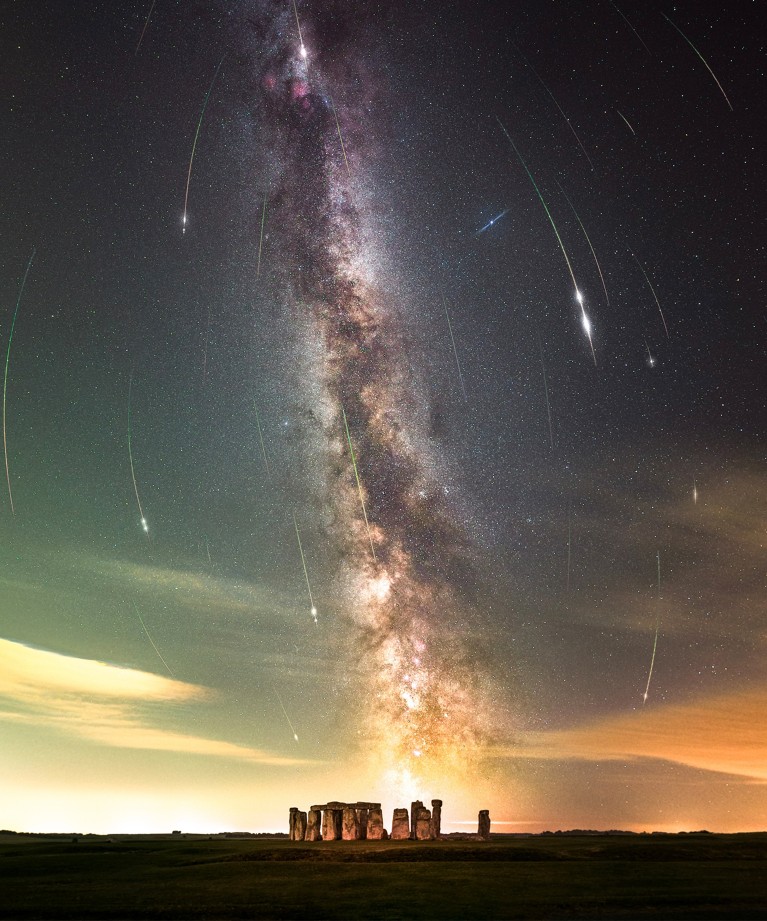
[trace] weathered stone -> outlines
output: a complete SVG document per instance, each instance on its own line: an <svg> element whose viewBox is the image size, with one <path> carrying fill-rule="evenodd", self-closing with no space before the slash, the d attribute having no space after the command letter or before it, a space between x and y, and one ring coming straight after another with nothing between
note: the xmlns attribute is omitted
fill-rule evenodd
<svg viewBox="0 0 767 921"><path fill-rule="evenodd" d="M383 840L386 833L383 824L383 815L380 806L377 808L370 809L368 813L367 826L367 838L370 840Z"/></svg>
<svg viewBox="0 0 767 921"><path fill-rule="evenodd" d="M298 811L296 816L294 830L294 840L303 841L305 838L307 827L307 813L303 811Z"/></svg>
<svg viewBox="0 0 767 921"><path fill-rule="evenodd" d="M490 821L489 810L480 810L478 816L478 836L483 840L489 840L491 823Z"/></svg>
<svg viewBox="0 0 767 921"><path fill-rule="evenodd" d="M360 837L360 828L356 809L350 806L343 809L342 815L343 819L342 836L343 840L358 840Z"/></svg>
<svg viewBox="0 0 767 921"><path fill-rule="evenodd" d="M438 799L433 799L431 802L432 807L431 816L431 824L430 837L433 839L439 839L441 832L441 813L442 801Z"/></svg>
<svg viewBox="0 0 767 921"><path fill-rule="evenodd" d="M299 811L298 807L291 807L289 811L289 840L296 840L296 823L297 815Z"/></svg>
<svg viewBox="0 0 767 921"><path fill-rule="evenodd" d="M392 828L390 836L392 840L401 840L410 838L410 826L408 812L407 808L395 808L393 814Z"/></svg>
<svg viewBox="0 0 767 921"><path fill-rule="evenodd" d="M367 830L369 819L369 812L368 808L364 807L361 808L357 805L356 810L359 827L359 837L363 840L367 838Z"/></svg>
<svg viewBox="0 0 767 921"><path fill-rule="evenodd" d="M322 812L316 809L311 809L308 814L307 826L305 838L306 841L316 841L321 840L321 832Z"/></svg>
<svg viewBox="0 0 767 921"><path fill-rule="evenodd" d="M423 801L415 801L411 803L410 820L410 839L416 839L416 822L418 809L423 807Z"/></svg>
<svg viewBox="0 0 767 921"><path fill-rule="evenodd" d="M341 838L341 833L340 820L341 814L340 810L332 808L326 808L323 813L322 828L322 839L326 841L337 840Z"/></svg>
<svg viewBox="0 0 767 921"><path fill-rule="evenodd" d="M429 840L431 837L431 811L423 806L419 806L416 810L415 833L416 840Z"/></svg>

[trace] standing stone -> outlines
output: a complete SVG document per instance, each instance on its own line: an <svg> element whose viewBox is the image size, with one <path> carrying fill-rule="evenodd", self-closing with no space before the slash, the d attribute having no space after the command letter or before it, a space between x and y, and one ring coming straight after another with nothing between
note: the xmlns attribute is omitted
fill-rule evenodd
<svg viewBox="0 0 767 921"><path fill-rule="evenodd" d="M416 808L415 835L416 840L429 840L431 837L431 811L422 805Z"/></svg>
<svg viewBox="0 0 767 921"><path fill-rule="evenodd" d="M418 809L423 807L423 801L415 801L411 803L410 822L410 838L415 840L416 836L416 825Z"/></svg>
<svg viewBox="0 0 767 921"><path fill-rule="evenodd" d="M308 813L308 818L305 839L307 841L316 841L321 840L321 830L322 814L320 810L312 809Z"/></svg>
<svg viewBox="0 0 767 921"><path fill-rule="evenodd" d="M410 826L407 808L395 808L393 814L392 828L390 836L392 840L402 840L410 838Z"/></svg>
<svg viewBox="0 0 767 921"><path fill-rule="evenodd" d="M369 809L364 807L356 809L359 828L359 835L360 839L367 839L367 831L369 820Z"/></svg>
<svg viewBox="0 0 767 921"><path fill-rule="evenodd" d="M351 806L343 808L342 817L342 836L343 840L359 840L360 836L360 828L356 809Z"/></svg>
<svg viewBox="0 0 767 921"><path fill-rule="evenodd" d="M480 810L478 816L478 836L484 840L489 840L490 836L490 829L491 823L490 821L489 810Z"/></svg>
<svg viewBox="0 0 767 921"><path fill-rule="evenodd" d="M431 801L432 807L430 837L435 840L439 839L441 832L441 813L442 801L438 799L434 799Z"/></svg>
<svg viewBox="0 0 767 921"><path fill-rule="evenodd" d="M322 828L322 839L325 841L330 841L335 840L339 837L336 833L336 825L334 816L335 810L327 808L323 811Z"/></svg>
<svg viewBox="0 0 767 921"><path fill-rule="evenodd" d="M296 840L296 822L298 811L299 813L298 807L291 807L289 811L289 840Z"/></svg>
<svg viewBox="0 0 767 921"><path fill-rule="evenodd" d="M379 806L378 808L369 809L367 823L367 838L370 840L383 840L385 835L385 830L383 824L383 819L382 810Z"/></svg>
<svg viewBox="0 0 767 921"><path fill-rule="evenodd" d="M297 811L294 828L294 840L301 841L305 839L307 827L307 813L303 811Z"/></svg>

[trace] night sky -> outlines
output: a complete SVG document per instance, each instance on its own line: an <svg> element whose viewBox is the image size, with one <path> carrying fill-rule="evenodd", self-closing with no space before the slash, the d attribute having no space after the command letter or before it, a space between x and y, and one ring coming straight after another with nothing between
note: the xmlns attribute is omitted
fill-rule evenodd
<svg viewBox="0 0 767 921"><path fill-rule="evenodd" d="M387 827L394 807L440 796L446 830L470 830L479 808L489 808L496 831L591 828L748 830L767 824L765 353L765 19L761 4L561 2L283 0L11 3L0 12L0 353L3 357L5 461L0 490L0 827L47 831L286 830L288 808L333 800L383 800Z"/></svg>

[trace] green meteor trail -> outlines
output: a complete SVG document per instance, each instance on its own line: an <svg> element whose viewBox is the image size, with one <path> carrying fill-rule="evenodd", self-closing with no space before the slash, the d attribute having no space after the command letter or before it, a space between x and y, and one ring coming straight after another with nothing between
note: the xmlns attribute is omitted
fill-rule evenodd
<svg viewBox="0 0 767 921"><path fill-rule="evenodd" d="M365 504L363 492L356 463L356 459L352 443L346 415L342 406L342 414L348 443L360 500L374 562L377 562L374 546Z"/></svg>
<svg viewBox="0 0 767 921"><path fill-rule="evenodd" d="M7 387L9 368L9 361L15 326L21 300L27 279L30 270L37 250L33 246L23 277L19 291L10 330L6 356L3 393L3 438L6 474L12 517L16 517L12 494L7 446L7 428L6 424L7 396Z"/></svg>

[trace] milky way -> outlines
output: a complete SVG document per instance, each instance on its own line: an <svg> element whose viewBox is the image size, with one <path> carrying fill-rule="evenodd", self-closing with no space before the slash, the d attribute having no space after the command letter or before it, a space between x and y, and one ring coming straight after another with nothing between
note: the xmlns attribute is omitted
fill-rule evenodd
<svg viewBox="0 0 767 921"><path fill-rule="evenodd" d="M400 331L401 317L413 306L399 303L377 266L376 236L366 233L367 167L376 154L368 113L372 98L381 91L379 77L363 66L371 33L353 10L344 14L339 6L322 4L320 10L302 8L302 29L307 57L284 9L266 9L257 29L269 49L258 77L258 114L269 127L268 148L279 158L280 168L268 193L281 286L291 292L288 308L296 317L309 316L307 338L322 343L314 356L318 402L314 415L326 447L325 477L311 488L320 491L332 522L326 532L338 555L336 578L343 589L346 609L354 626L350 636L357 681L363 682L357 719L367 726L367 747L380 764L398 765L392 781L404 787L443 768L471 765L489 731L475 657L467 638L478 617L468 602L457 597L456 584L471 584L470 547L451 513L416 421L423 418L424 390L417 391L408 373L410 362ZM354 476L358 466L359 496Z"/></svg>

